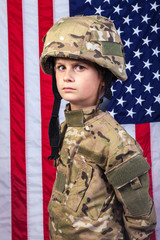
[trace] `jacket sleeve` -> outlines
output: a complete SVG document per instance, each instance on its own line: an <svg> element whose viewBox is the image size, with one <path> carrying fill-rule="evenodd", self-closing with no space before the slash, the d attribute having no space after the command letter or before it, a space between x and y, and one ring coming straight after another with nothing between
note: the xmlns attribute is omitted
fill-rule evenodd
<svg viewBox="0 0 160 240"><path fill-rule="evenodd" d="M149 187L149 180L148 171L150 167L145 158L140 154L135 155L125 162L118 165L106 173L106 177L113 187L118 200L120 201L123 207L123 217L126 233L126 239L132 239L130 240L139 239L149 239L156 225L156 217L154 205L152 200L148 193Z"/></svg>

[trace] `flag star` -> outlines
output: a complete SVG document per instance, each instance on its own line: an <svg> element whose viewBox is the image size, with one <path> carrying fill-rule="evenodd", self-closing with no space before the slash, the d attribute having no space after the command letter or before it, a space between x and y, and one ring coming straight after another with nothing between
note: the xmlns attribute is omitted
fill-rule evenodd
<svg viewBox="0 0 160 240"><path fill-rule="evenodd" d="M158 58L158 53L159 55L160 51L158 51L158 47L154 48L156 49L151 49L153 50L153 54L151 55L156 55Z"/></svg>
<svg viewBox="0 0 160 240"><path fill-rule="evenodd" d="M150 94L151 93L151 89L154 88L150 86L150 82L148 85L144 85L145 89L145 93L147 90Z"/></svg>
<svg viewBox="0 0 160 240"><path fill-rule="evenodd" d="M104 0L104 2L108 2L110 5L110 0Z"/></svg>
<svg viewBox="0 0 160 240"><path fill-rule="evenodd" d="M149 70L150 69L150 65L152 65L152 63L149 63L149 60L145 61L147 62L143 61L144 65L144 69L146 66Z"/></svg>
<svg viewBox="0 0 160 240"><path fill-rule="evenodd" d="M119 106L119 104L122 105L122 108L125 101L126 103L125 99L124 101L122 96L120 99L117 99L118 103Z"/></svg>
<svg viewBox="0 0 160 240"><path fill-rule="evenodd" d="M97 14L101 15L101 14L104 10L101 9L101 5L99 8L95 8L96 12L95 14Z"/></svg>
<svg viewBox="0 0 160 240"><path fill-rule="evenodd" d="M140 55L144 53L140 52L139 48L137 51L133 51L135 54L134 58L135 57L141 58L140 57Z"/></svg>
<svg viewBox="0 0 160 240"><path fill-rule="evenodd" d="M109 19L113 22L115 21L111 19L111 16L109 16L108 19Z"/></svg>
<svg viewBox="0 0 160 240"><path fill-rule="evenodd" d="M136 11L138 14L138 9L139 9L142 7L138 7L138 2L136 5L132 5L133 9L132 11Z"/></svg>
<svg viewBox="0 0 160 240"><path fill-rule="evenodd" d="M151 10L154 9L156 11L157 11L157 7L160 6L160 5L157 5L155 0L154 4L150 3L151 7L152 7Z"/></svg>
<svg viewBox="0 0 160 240"><path fill-rule="evenodd" d="M152 113L156 111L151 110L151 107L148 108L150 109L145 108L146 112L145 116L146 115L150 115L152 118Z"/></svg>
<svg viewBox="0 0 160 240"><path fill-rule="evenodd" d="M136 104L140 104L142 107L142 102L145 101L145 100L141 98L141 95L140 97L135 99L137 100Z"/></svg>
<svg viewBox="0 0 160 240"><path fill-rule="evenodd" d="M113 118L114 118L114 117L117 113L114 112L114 109L111 110L113 111L108 111Z"/></svg>
<svg viewBox="0 0 160 240"><path fill-rule="evenodd" d="M116 83L118 83L122 84L122 82L119 78L118 80L117 78Z"/></svg>
<svg viewBox="0 0 160 240"><path fill-rule="evenodd" d="M124 32L125 31L121 31L120 26L117 30L118 35L122 35L120 34Z"/></svg>
<svg viewBox="0 0 160 240"><path fill-rule="evenodd" d="M123 9L119 7L121 6L119 5L116 7L113 6L114 10L115 8L114 12L118 12L116 13L120 14L120 11Z"/></svg>
<svg viewBox="0 0 160 240"><path fill-rule="evenodd" d="M157 22L154 26L150 26L152 27L152 31L150 32L156 32L156 34L159 28L160 30L160 27L157 27Z"/></svg>
<svg viewBox="0 0 160 240"><path fill-rule="evenodd" d="M137 36L139 36L139 32L143 31L141 29L140 31L138 26L137 28L133 28L134 33L132 34L137 34Z"/></svg>
<svg viewBox="0 0 160 240"><path fill-rule="evenodd" d="M130 37L128 40L124 40L125 44L124 46L128 46L129 49L130 47L130 45L134 43L132 42L130 42Z"/></svg>
<svg viewBox="0 0 160 240"><path fill-rule="evenodd" d="M113 87L112 85L111 88L112 95L114 95L114 91L115 93L116 91ZM116 80L116 82L117 82L117 81Z"/></svg>
<svg viewBox="0 0 160 240"><path fill-rule="evenodd" d="M127 18L123 17L124 21L125 24L126 22L129 26L129 22L133 20L128 18L130 17L129 16L125 17Z"/></svg>
<svg viewBox="0 0 160 240"><path fill-rule="evenodd" d="M152 18L148 18L148 14L145 14L147 15L141 17L143 18L142 22L146 22L148 25L148 20Z"/></svg>
<svg viewBox="0 0 160 240"><path fill-rule="evenodd" d="M145 77L143 76L142 76L140 72L137 74L133 74L136 76L135 80L139 80L141 83L141 78Z"/></svg>
<svg viewBox="0 0 160 240"><path fill-rule="evenodd" d="M156 78L159 80L160 77L159 70L158 71L154 73L153 71L154 76L153 79Z"/></svg>
<svg viewBox="0 0 160 240"><path fill-rule="evenodd" d="M91 1L93 0L86 0L85 3L88 3L86 2L90 3L91 6Z"/></svg>
<svg viewBox="0 0 160 240"><path fill-rule="evenodd" d="M127 116L131 116L133 119L133 115L137 113L135 112L133 112L133 108L132 108L129 110L126 109L128 113Z"/></svg>
<svg viewBox="0 0 160 240"><path fill-rule="evenodd" d="M155 96L154 95L155 101L153 102L157 102L160 103L160 93L157 97Z"/></svg>
<svg viewBox="0 0 160 240"><path fill-rule="evenodd" d="M148 47L149 46L149 42L152 41L148 39L148 37L147 35L146 39L141 39L144 41L143 46L145 43Z"/></svg>
<svg viewBox="0 0 160 240"><path fill-rule="evenodd" d="M126 86L127 90L126 93L129 92L132 94L132 91L136 89L134 88L132 88L131 83L129 87Z"/></svg>
<svg viewBox="0 0 160 240"><path fill-rule="evenodd" d="M130 72L131 70L131 68L135 65L131 65L131 61L128 61L130 62L126 64L126 70L127 68Z"/></svg>

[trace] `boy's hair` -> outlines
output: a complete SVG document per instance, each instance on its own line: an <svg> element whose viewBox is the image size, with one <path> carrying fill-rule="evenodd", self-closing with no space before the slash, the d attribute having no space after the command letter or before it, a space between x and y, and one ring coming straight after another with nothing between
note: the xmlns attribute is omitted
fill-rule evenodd
<svg viewBox="0 0 160 240"><path fill-rule="evenodd" d="M105 80L106 72L110 73L108 72L111 72L109 70L104 68L105 67L102 67L99 65L95 63L94 62L94 66L98 72L99 76L102 76L103 80Z"/></svg>

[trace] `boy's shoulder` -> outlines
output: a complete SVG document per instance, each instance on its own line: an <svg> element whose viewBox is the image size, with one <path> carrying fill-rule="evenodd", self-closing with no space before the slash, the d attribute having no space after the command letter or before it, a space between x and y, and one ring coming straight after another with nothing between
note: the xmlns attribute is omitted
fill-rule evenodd
<svg viewBox="0 0 160 240"><path fill-rule="evenodd" d="M98 124L100 128L115 129L115 130L119 129L123 129L123 127L111 116L109 112L105 111L107 112L104 112L98 109L97 114L95 116L91 121L93 125L96 124L96 125Z"/></svg>
<svg viewBox="0 0 160 240"><path fill-rule="evenodd" d="M86 116L88 117L87 121L84 121L84 129L86 129L86 127L94 130L95 131L101 132L105 135L111 134L112 135L122 135L120 134L125 133L127 134L124 128L108 113L110 112L104 112L98 109L95 114L91 114L91 116ZM65 132L67 126L66 119L65 121L61 123L61 133Z"/></svg>
<svg viewBox="0 0 160 240"><path fill-rule="evenodd" d="M99 109L97 113L87 124L91 126L92 126L92 131L94 132L98 132L98 135L104 138L108 137L107 138L118 144L118 142L122 142L126 144L129 142L133 144L135 144L135 141L123 127L108 113L110 112L104 112L100 110Z"/></svg>

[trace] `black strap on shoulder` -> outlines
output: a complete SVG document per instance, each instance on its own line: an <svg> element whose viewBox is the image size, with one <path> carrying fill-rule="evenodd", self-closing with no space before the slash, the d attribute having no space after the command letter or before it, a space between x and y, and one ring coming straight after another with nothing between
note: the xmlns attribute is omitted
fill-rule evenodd
<svg viewBox="0 0 160 240"><path fill-rule="evenodd" d="M108 69L106 69L105 80L104 78L105 82L105 91L103 96L103 100L101 104L99 105L99 109L103 111L104 113L107 109L107 107L109 103L112 96L111 87L111 85L113 77L112 71L111 73Z"/></svg>
<svg viewBox="0 0 160 240"><path fill-rule="evenodd" d="M59 116L59 112L61 101L61 97L58 91L57 87L55 74L54 70L54 66L53 59L51 60L49 60L50 67L52 70L52 89L54 96L54 102L53 106L52 113L49 125L49 138L51 149L51 155L47 158L52 160L52 159L56 160L59 156L58 152L59 152L60 134Z"/></svg>

